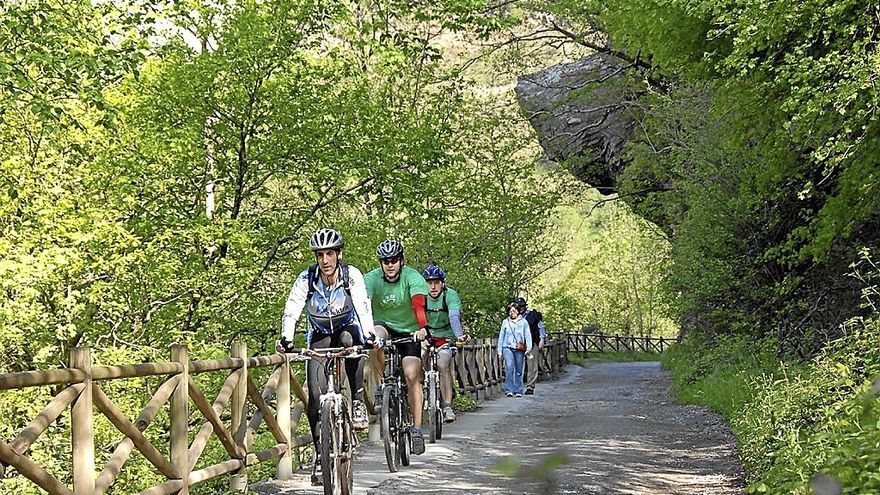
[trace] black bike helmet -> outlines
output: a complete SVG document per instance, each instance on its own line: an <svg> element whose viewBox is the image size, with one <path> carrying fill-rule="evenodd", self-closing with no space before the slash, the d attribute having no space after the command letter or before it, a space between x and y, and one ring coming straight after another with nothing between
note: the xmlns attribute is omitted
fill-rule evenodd
<svg viewBox="0 0 880 495"><path fill-rule="evenodd" d="M527 305L527 304L526 300L522 297L518 297L512 302L519 308L520 312L524 311L526 309Z"/></svg>
<svg viewBox="0 0 880 495"><path fill-rule="evenodd" d="M398 257L398 256L402 257L404 253L404 247L398 240L389 239L382 242L377 246L376 252L378 259L383 260Z"/></svg>

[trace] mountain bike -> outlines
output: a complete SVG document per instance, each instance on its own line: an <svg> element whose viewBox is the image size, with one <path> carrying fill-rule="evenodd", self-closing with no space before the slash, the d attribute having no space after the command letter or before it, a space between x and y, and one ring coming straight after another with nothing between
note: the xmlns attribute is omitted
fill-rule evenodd
<svg viewBox="0 0 880 495"><path fill-rule="evenodd" d="M424 413L423 417L426 418L425 426L429 442L433 443L442 438L442 430L445 419L441 403L440 378L437 364L440 352L446 349L451 349L455 350L455 346L448 341L439 346L433 345L429 339L426 351L425 368L424 393Z"/></svg>
<svg viewBox="0 0 880 495"><path fill-rule="evenodd" d="M327 380L327 392L320 395L319 428L320 463L322 472L324 495L348 495L353 493L353 467L354 451L357 441L351 417L351 404L341 392L340 387L343 380L344 368L343 359L358 359L366 356L364 350L371 346L360 346L313 349L296 349L290 354L299 354L301 360L316 360L322 364Z"/></svg>
<svg viewBox="0 0 880 495"><path fill-rule="evenodd" d="M381 385L381 434L384 444L386 461L390 472L398 472L398 465L406 466L410 465L410 431L413 421L407 398L407 384L402 365L402 356L396 347L397 344L409 343L414 341L414 337L400 337L383 341L383 346L391 354L389 369Z"/></svg>

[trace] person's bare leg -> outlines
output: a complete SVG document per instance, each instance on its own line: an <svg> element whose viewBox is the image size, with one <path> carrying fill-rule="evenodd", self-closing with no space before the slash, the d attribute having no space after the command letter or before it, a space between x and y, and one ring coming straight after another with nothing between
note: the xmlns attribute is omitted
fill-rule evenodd
<svg viewBox="0 0 880 495"><path fill-rule="evenodd" d="M377 384L382 384L384 377L384 364L385 362L384 349L380 348L369 350L369 360L370 366ZM389 334L385 327L376 325L374 330L376 337L387 341Z"/></svg>
<svg viewBox="0 0 880 495"><path fill-rule="evenodd" d="M437 363L440 379L441 399L443 405L450 405L453 399L453 379L454 381L452 370L452 353L448 351L442 351L438 357L438 363Z"/></svg>

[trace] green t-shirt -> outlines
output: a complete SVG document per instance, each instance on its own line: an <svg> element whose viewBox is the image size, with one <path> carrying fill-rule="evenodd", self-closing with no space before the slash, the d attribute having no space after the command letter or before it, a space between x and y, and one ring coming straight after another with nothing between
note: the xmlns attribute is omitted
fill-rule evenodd
<svg viewBox="0 0 880 495"><path fill-rule="evenodd" d="M427 315L430 334L435 337L454 338L455 336L449 321L449 311L454 310L461 311L462 307L459 295L456 290L446 287L436 300L429 295L427 296ZM446 303L446 310L444 310L444 296Z"/></svg>
<svg viewBox="0 0 880 495"><path fill-rule="evenodd" d="M385 322L394 331L404 333L415 333L419 328L413 309L411 299L413 295L420 294L427 296L428 292L428 286L421 274L416 270L407 266L403 266L398 281L394 283L389 283L385 281L381 267L373 270L365 275L365 282L367 294L371 301L374 320Z"/></svg>

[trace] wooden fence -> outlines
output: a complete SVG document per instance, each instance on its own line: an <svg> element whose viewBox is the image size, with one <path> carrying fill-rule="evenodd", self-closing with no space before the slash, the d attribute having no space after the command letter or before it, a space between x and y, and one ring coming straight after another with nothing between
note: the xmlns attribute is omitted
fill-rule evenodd
<svg viewBox="0 0 880 495"><path fill-rule="evenodd" d="M557 336L566 341L570 351L579 352L627 351L634 352L662 352L676 341L675 340L662 337L623 336L615 335L568 333L562 333Z"/></svg>
<svg viewBox="0 0 880 495"><path fill-rule="evenodd" d="M5 476L8 465L51 495L102 495L110 490L133 450L137 449L166 480L142 491L138 495L188 494L191 486L231 473L230 491L247 491L246 466L278 458L276 479L290 479L293 471L292 459L300 447L312 444L310 433L295 438L296 428L305 407L307 395L289 361L281 354L248 358L245 344L236 342L227 359L189 361L186 346L172 346L169 362L111 366L92 366L89 348L75 348L70 353L70 368L24 372L0 375L0 391L47 385L65 386L11 442L0 441L0 477ZM497 354L497 339L478 339L460 348L456 358L456 376L460 392L481 400L500 394L503 377L503 365ZM70 408L72 466L66 466L71 488L28 457L30 446ZM130 420L106 394L101 385L104 381L151 376L163 379L136 419ZM104 415L121 435L104 468L96 475L94 422L95 410ZM541 351L542 379L555 378L567 362L567 340L551 340ZM167 458L144 434L156 416L167 404L170 423ZM211 402L192 377L202 373L228 373L216 397ZM211 466L195 469L213 434L222 445L227 458ZM250 452L258 429L263 422L276 443L259 452ZM261 391L251 376L253 369L274 367ZM193 425L190 418L190 404L194 404L201 418ZM189 442L191 426L199 428ZM224 417L231 419L226 427Z"/></svg>
<svg viewBox="0 0 880 495"><path fill-rule="evenodd" d="M458 383L459 393L467 393L475 400L483 400L503 393L502 388L504 377L503 361L497 354L497 339L476 339L466 345L459 346L456 356L456 379ZM539 358L541 362L539 379L544 380L557 378L562 369L567 363L567 344L566 340L552 339L540 350Z"/></svg>
<svg viewBox="0 0 880 495"><path fill-rule="evenodd" d="M140 495L187 494L189 487L226 474L232 474L231 490L243 491L247 484L245 467L260 462L278 458L277 478L286 479L292 476L291 454L294 448L311 443L311 435L292 436L306 400L306 395L284 354L248 358L244 344L235 343L230 358L204 361L189 361L187 347L172 346L170 362L114 366L92 366L89 348L76 348L71 351L69 368L44 371L33 371L0 375L0 390L49 385L68 385L9 443L0 440L0 458L4 469L9 465L50 494L91 495L104 494L110 489L133 449L137 450L168 480L142 491ZM69 406L71 411L72 489L27 457L28 448ZM164 380L136 419L130 421L100 387L107 380L164 375ZM94 417L95 408L123 435L105 467L95 475ZM170 433L169 460L145 437L144 432L159 412L169 402ZM211 402L192 378L198 373L229 373L216 398ZM217 436L229 458L214 465L194 470L212 435ZM264 421L276 444L260 452L250 452L257 429ZM250 370L271 366L276 367L260 392L250 375ZM188 441L190 400L203 418L192 442ZM226 427L221 417L228 405L231 418L230 425ZM276 399L276 409L269 406L273 395ZM249 419L246 414L251 408L255 411ZM299 401L291 408L292 396Z"/></svg>

